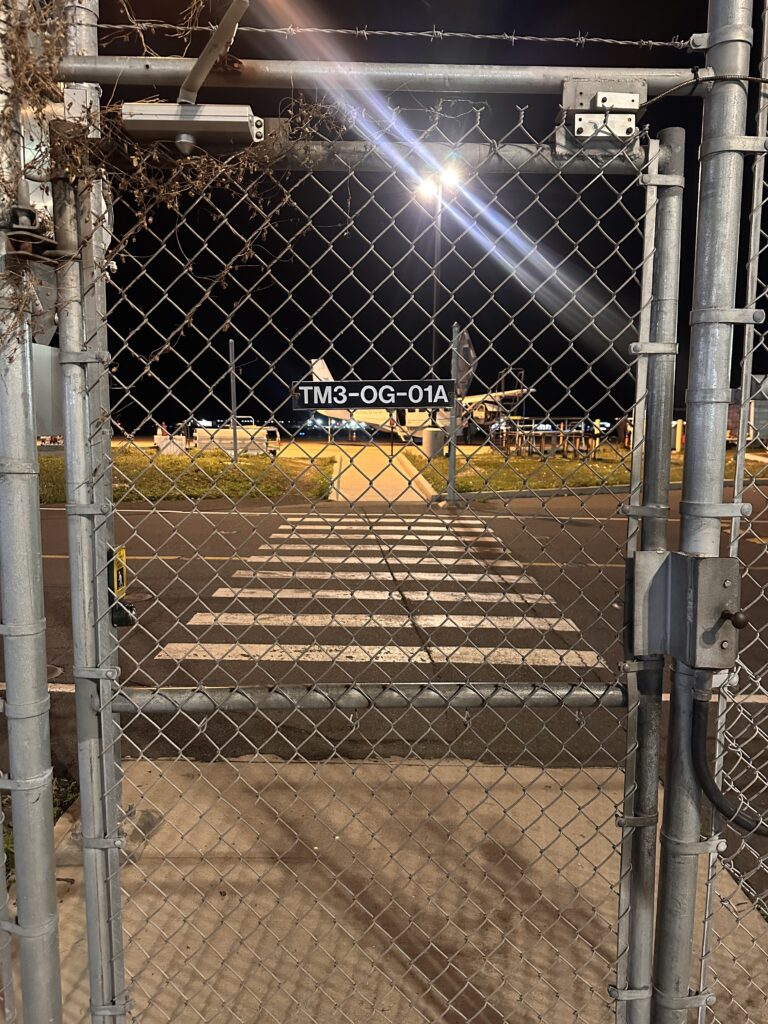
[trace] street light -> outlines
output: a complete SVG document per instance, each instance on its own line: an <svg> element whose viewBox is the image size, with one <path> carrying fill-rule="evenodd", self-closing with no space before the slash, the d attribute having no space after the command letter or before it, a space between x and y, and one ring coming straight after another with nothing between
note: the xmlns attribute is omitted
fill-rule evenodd
<svg viewBox="0 0 768 1024"><path fill-rule="evenodd" d="M456 192L461 182L461 178L458 167L453 163L448 163L438 171L423 178L416 187L416 195L423 201L434 201L434 243L432 277L433 288L432 301L432 345L431 368L434 375L437 361L437 316L439 284L439 270L441 258L442 238L442 215L445 192Z"/></svg>

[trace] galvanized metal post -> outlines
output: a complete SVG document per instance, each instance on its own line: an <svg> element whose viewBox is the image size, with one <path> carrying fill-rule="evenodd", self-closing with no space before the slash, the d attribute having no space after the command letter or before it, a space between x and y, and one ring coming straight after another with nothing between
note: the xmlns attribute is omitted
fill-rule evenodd
<svg viewBox="0 0 768 1024"><path fill-rule="evenodd" d="M83 346L90 353L85 368L94 505L101 508L111 507L113 478L111 406L107 327L106 261L109 236L107 203L102 180L94 174L92 178L78 183L76 198L80 264L79 282L83 321ZM92 521L94 612L92 627L96 634L95 664L99 670L118 669L117 633L112 621L109 593L110 552L114 549L114 515L105 513ZM104 677L98 681L98 722L85 725L98 734L105 834L117 835L121 819L120 721L110 704L115 682ZM123 993L124 977L119 850L110 847L105 851L107 884L110 890L107 910L111 937L105 953L109 959L106 969L111 977L109 991ZM77 0L65 7L68 53L81 56L97 55L99 0ZM79 125L84 135L95 139L99 134L100 87L92 83L78 82L65 88L65 115L68 121ZM92 706L81 711L92 718L96 709Z"/></svg>
<svg viewBox="0 0 768 1024"><path fill-rule="evenodd" d="M62 1008L53 840L52 771L51 766L37 449L32 389L32 363L25 276L22 263L15 257L7 230L13 219L13 196L22 181L18 112L8 105L13 91L3 40L10 37L10 7L0 6L0 161L0 176L5 186L0 192L0 327L0 565L0 601L5 683L4 713L7 721L8 751L8 777L2 780L2 790L10 790L14 832L16 923L0 919L0 929L16 937L18 943L23 1019L30 1024L58 1024L62 1019Z"/></svg>
<svg viewBox="0 0 768 1024"><path fill-rule="evenodd" d="M83 855L92 1021L104 1024L124 1020L124 995L122 978L116 975L116 965L123 966L114 949L114 919L119 920L119 905L114 905L114 859L122 843L115 822L107 807L110 796L106 786L104 737L100 710L104 702L104 687L117 678L116 669L99 666L97 621L95 548L93 542L94 522L108 515L111 507L95 503L92 454L89 442L90 420L79 265L76 258L79 242L74 191L68 180L56 176L52 186L56 240L60 250L74 254L57 271L59 334L64 392L66 485L74 671L75 678Z"/></svg>
<svg viewBox="0 0 768 1024"><path fill-rule="evenodd" d="M678 300L682 220L685 131L679 127L660 131L661 154L658 163L658 176L651 173L648 180L656 185L656 218L649 341L657 349L647 354L647 392L643 446L643 510L652 514L641 517L640 549L666 549L671 458L671 424L673 411L678 315ZM664 663L663 657L639 658L633 669L637 676L636 767L632 814L632 834L628 946L627 989L641 995L626 1002L628 1024L649 1024L651 1017L651 996L660 745L660 716Z"/></svg>
<svg viewBox="0 0 768 1024"><path fill-rule="evenodd" d="M710 0L708 63L727 80L715 81L704 103L704 115L688 390L685 460L681 516L681 550L692 555L718 556L720 544L727 419L736 291L744 154L738 147L746 128L747 84L738 78L749 74L752 0ZM691 762L691 717L694 692L710 688L713 673L677 663L672 676L669 732L654 965L653 1017L655 1024L684 1024L691 1012L707 1001L707 993L689 993L699 855L708 853L709 846L701 843L701 794Z"/></svg>
<svg viewBox="0 0 768 1024"><path fill-rule="evenodd" d="M455 394L450 410L448 466L448 477L446 497L449 504L457 503L458 495L456 479L457 473L457 444L458 422L458 395ZM452 329L451 366L451 378L456 383L459 371L459 323L454 323Z"/></svg>

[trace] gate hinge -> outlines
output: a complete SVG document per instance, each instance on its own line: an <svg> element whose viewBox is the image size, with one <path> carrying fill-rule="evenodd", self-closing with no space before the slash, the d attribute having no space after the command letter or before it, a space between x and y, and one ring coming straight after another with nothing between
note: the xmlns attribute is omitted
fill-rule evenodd
<svg viewBox="0 0 768 1024"><path fill-rule="evenodd" d="M686 996L677 996L663 992L654 987L653 992L654 1003L666 1009L677 1010L693 1009L713 1005L716 1001L716 995L707 989L700 992L691 992Z"/></svg>
<svg viewBox="0 0 768 1024"><path fill-rule="evenodd" d="M90 1009L91 1016L95 1019L99 1017L127 1017L132 1007L132 1000L126 999L122 1001L104 1005L98 1005L91 1002Z"/></svg>
<svg viewBox="0 0 768 1024"><path fill-rule="evenodd" d="M766 318L765 311L752 308L737 309L715 308L700 308L691 311L689 321L691 325L702 324L738 324L749 325L762 324Z"/></svg>
<svg viewBox="0 0 768 1024"><path fill-rule="evenodd" d="M685 176L680 174L647 173L640 175L640 182L643 186L650 187L684 187L685 183Z"/></svg>
<svg viewBox="0 0 768 1024"><path fill-rule="evenodd" d="M627 596L631 607L632 657L668 655L696 668L718 670L732 668L735 664L738 646L737 629L746 623L740 611L740 580L738 560L734 558L693 556L674 552L649 550L634 552L631 591Z"/></svg>
<svg viewBox="0 0 768 1024"><path fill-rule="evenodd" d="M718 44L730 42L740 42L752 45L754 37L753 29L749 26L741 24L729 24L712 31L692 34L688 42L688 52L694 52L705 51Z"/></svg>
<svg viewBox="0 0 768 1024"><path fill-rule="evenodd" d="M768 148L768 137L746 136L722 136L704 140L701 144L699 153L701 158L707 156L727 152L751 153L765 155Z"/></svg>
<svg viewBox="0 0 768 1024"><path fill-rule="evenodd" d="M631 354L636 355L676 355L678 351L677 345L668 343L651 343L637 342L630 344L629 349Z"/></svg>
<svg viewBox="0 0 768 1024"><path fill-rule="evenodd" d="M99 363L106 364L110 362L110 356L108 352L103 351L85 350L75 351L59 350L59 364L76 364Z"/></svg>
<svg viewBox="0 0 768 1024"><path fill-rule="evenodd" d="M628 1001L636 1001L650 999L652 994L652 989L648 987L633 989L620 989L614 985L608 985L608 993L611 998L617 1001L623 1002Z"/></svg>
<svg viewBox="0 0 768 1024"><path fill-rule="evenodd" d="M717 834L703 840L687 842L675 839L662 831L660 835L661 844L671 849L672 853L681 856L692 856L696 857L704 855L722 854L727 849L727 842Z"/></svg>

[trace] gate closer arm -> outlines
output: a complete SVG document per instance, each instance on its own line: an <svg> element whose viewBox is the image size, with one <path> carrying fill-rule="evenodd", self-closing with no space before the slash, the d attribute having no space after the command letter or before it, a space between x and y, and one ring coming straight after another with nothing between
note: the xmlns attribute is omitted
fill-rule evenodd
<svg viewBox="0 0 768 1024"><path fill-rule="evenodd" d="M632 604L630 620L632 632L631 645L635 657L658 655L670 656L696 669L712 671L732 669L735 665L737 654L737 632L748 624L747 616L740 608L740 579L738 559L729 557L707 557L653 550L636 552L631 560L628 593ZM752 816L720 789L710 768L707 749L710 689L695 692L691 740L693 765L701 789L717 811L732 825L748 832L768 837L768 820ZM737 510L732 506L723 506L723 515L732 514ZM751 509L742 507L739 511L747 515Z"/></svg>
<svg viewBox="0 0 768 1024"><path fill-rule="evenodd" d="M250 6L250 0L233 0L182 84L178 96L178 103L196 104L199 90L220 57L228 51L234 39L240 21Z"/></svg>

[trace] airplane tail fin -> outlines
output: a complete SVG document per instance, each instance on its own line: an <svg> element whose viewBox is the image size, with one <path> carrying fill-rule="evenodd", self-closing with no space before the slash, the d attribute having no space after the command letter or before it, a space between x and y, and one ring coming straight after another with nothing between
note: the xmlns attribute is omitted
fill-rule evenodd
<svg viewBox="0 0 768 1024"><path fill-rule="evenodd" d="M333 378L324 358L320 358L311 361L311 368L312 380L318 382L332 382Z"/></svg>

